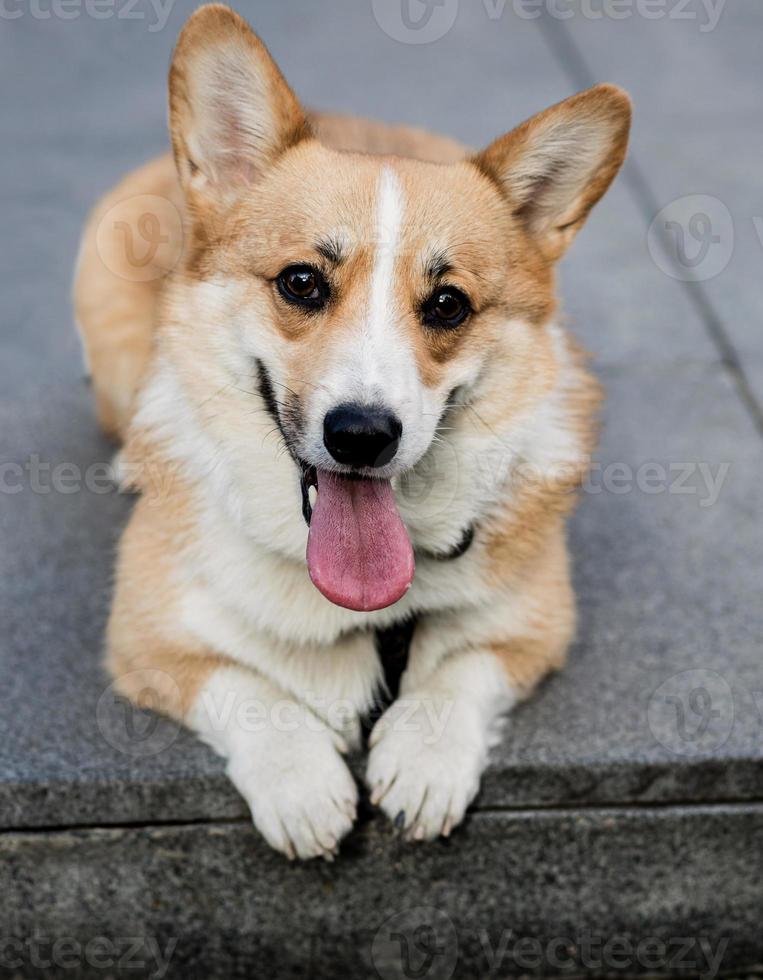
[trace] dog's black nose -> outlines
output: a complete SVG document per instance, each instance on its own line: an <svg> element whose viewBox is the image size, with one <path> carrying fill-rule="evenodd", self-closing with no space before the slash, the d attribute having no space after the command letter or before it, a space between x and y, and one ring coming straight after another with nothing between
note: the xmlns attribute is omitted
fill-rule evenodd
<svg viewBox="0 0 763 980"><path fill-rule="evenodd" d="M356 467L382 467L392 460L398 448L402 432L402 423L393 413L383 408L349 404L343 404L331 410L326 416L324 422L324 444L331 455L337 462Z"/></svg>

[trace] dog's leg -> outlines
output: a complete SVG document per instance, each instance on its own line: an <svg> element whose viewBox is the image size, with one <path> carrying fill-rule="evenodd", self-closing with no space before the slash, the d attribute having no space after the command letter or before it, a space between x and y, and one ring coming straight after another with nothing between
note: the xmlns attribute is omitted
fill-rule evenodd
<svg viewBox="0 0 763 980"><path fill-rule="evenodd" d="M341 840L354 824L358 789L341 755L348 749L343 739L307 707L252 670L210 654L189 654L173 649L155 647L135 657L109 661L119 691L139 706L149 705L186 724L227 761L227 774L249 805L255 825L271 846L293 858L325 857L331 861Z"/></svg>
<svg viewBox="0 0 763 980"><path fill-rule="evenodd" d="M108 631L107 664L119 692L138 705L151 707L188 725L225 757L229 776L250 807L255 825L271 845L291 857L333 856L338 843L354 823L357 787L340 753L346 748L342 737L292 693L234 658L217 654L183 624L184 583L191 576L165 544L171 531L179 540L187 517L177 503L172 508L162 501L152 503L144 497L139 500L122 541L115 597ZM241 634L241 649L254 658L253 644L269 640Z"/></svg>
<svg viewBox="0 0 763 980"><path fill-rule="evenodd" d="M332 861L341 840L351 828L356 817L357 787L341 755L348 750L344 739L309 709L267 680L235 664L215 670L200 690L185 721L227 761L227 774L248 803L256 826L271 846L291 857L304 859L320 856Z"/></svg>
<svg viewBox="0 0 763 980"><path fill-rule="evenodd" d="M534 685L550 668L554 655L535 641L519 638L496 644L494 649L475 650L450 655L425 683L404 692L377 723L371 735L367 778L372 800L412 839L423 840L448 834L463 818L467 808L477 794L490 749L499 740L502 718L522 696L526 685ZM511 674L515 663L523 681L521 687Z"/></svg>
<svg viewBox="0 0 763 980"><path fill-rule="evenodd" d="M422 840L449 833L463 818L467 807L478 791L480 778L486 764L490 747L496 736L496 722L515 702L516 696L495 657L488 653L475 651L450 656L428 683L415 690L405 691L380 719L372 732L366 779L371 793L371 802L380 806L397 827L412 839Z"/></svg>
<svg viewBox="0 0 763 980"><path fill-rule="evenodd" d="M372 730L366 778L373 800L410 839L423 840L449 833L463 818L467 808L477 794L490 749L499 740L502 719L517 701L529 695L544 674L561 667L574 629L574 607L565 561L542 567L519 591L505 592L490 607L424 619L412 644L409 667L402 679L400 696Z"/></svg>

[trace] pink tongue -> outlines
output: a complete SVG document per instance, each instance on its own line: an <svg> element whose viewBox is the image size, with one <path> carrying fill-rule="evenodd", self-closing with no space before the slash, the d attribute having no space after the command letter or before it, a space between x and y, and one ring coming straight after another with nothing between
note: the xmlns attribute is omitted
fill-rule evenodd
<svg viewBox="0 0 763 980"><path fill-rule="evenodd" d="M401 598L411 585L414 572L413 550L406 530L397 510L391 483L387 480L343 478L329 472L318 470L318 493L311 520L307 548L307 559L310 577L321 593L337 605L359 611L369 611L387 607Z"/></svg>

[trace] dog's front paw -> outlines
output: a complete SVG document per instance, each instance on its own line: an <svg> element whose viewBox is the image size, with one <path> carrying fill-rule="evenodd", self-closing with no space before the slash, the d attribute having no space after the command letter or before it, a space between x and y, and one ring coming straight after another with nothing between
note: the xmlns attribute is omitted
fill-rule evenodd
<svg viewBox="0 0 763 980"><path fill-rule="evenodd" d="M239 750L229 759L228 774L249 805L255 825L270 845L290 858L307 859L320 856L332 861L337 852L339 843L352 827L356 817L357 789L355 782L337 748L335 739L326 733L297 731L289 733L275 733L263 744L252 746L250 752Z"/></svg>
<svg viewBox="0 0 763 980"><path fill-rule="evenodd" d="M448 836L453 828L461 822L469 804L477 794L487 755L487 746L475 728L451 700L409 696L392 705L375 726L369 741L371 747L366 776L372 803L379 805L396 826L411 840L428 840L440 835Z"/></svg>

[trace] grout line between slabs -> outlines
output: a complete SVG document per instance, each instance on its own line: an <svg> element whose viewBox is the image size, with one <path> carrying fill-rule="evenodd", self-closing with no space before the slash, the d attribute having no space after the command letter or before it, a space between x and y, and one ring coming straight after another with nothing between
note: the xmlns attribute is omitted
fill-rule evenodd
<svg viewBox="0 0 763 980"><path fill-rule="evenodd" d="M763 438L763 407L755 395L734 344L725 328L721 317L701 284L697 282L679 282L719 354L722 366L730 377L739 398L750 417L759 435ZM561 68L576 87L586 88L596 84L596 79L582 53L564 24L545 14L539 20L540 29L548 45L555 55ZM623 171L626 183L638 206L648 220L659 212L660 208L654 193L635 155L631 150Z"/></svg>
<svg viewBox="0 0 763 980"><path fill-rule="evenodd" d="M754 797L749 799L732 797L707 800L689 798L685 800L604 802L586 803L579 801L574 802L519 805L503 804L477 805L468 811L468 818L497 816L536 819L541 815L558 816L578 819L584 816L607 816L617 814L632 816L663 813L689 815L698 813L763 811L763 799ZM94 832L146 831L200 828L254 828L249 816L224 817L110 822L74 822L70 824L47 824L34 827L12 826L0 828L0 845L4 838L19 836L32 837L44 837L62 834L84 834ZM375 814L359 821L358 826L373 824L381 827L386 823L381 815Z"/></svg>

